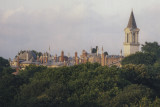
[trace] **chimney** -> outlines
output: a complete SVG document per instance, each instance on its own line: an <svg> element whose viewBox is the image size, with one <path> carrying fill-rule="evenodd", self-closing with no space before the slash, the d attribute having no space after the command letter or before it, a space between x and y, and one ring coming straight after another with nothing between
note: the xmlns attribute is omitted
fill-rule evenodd
<svg viewBox="0 0 160 107"><path fill-rule="evenodd" d="M37 54L37 62L39 62L39 56Z"/></svg>
<svg viewBox="0 0 160 107"><path fill-rule="evenodd" d="M76 63L77 56L77 52L75 52L75 61Z"/></svg>
<svg viewBox="0 0 160 107"><path fill-rule="evenodd" d="M46 55L46 64L48 61L48 57Z"/></svg>
<svg viewBox="0 0 160 107"><path fill-rule="evenodd" d="M17 63L16 72L19 72L20 65L19 60L19 56L17 56Z"/></svg>
<svg viewBox="0 0 160 107"><path fill-rule="evenodd" d="M26 61L29 61L28 51L27 50L26 57Z"/></svg>
<svg viewBox="0 0 160 107"><path fill-rule="evenodd" d="M43 65L45 62L45 55L43 55Z"/></svg>
<svg viewBox="0 0 160 107"><path fill-rule="evenodd" d="M105 58L105 65L107 65L107 55Z"/></svg>
<svg viewBox="0 0 160 107"><path fill-rule="evenodd" d="M122 50L121 48L120 55L120 62L122 59Z"/></svg>
<svg viewBox="0 0 160 107"><path fill-rule="evenodd" d="M46 54L46 64L48 61L48 56Z"/></svg>
<svg viewBox="0 0 160 107"><path fill-rule="evenodd" d="M55 62L57 62L57 55L56 53L54 58Z"/></svg>
<svg viewBox="0 0 160 107"><path fill-rule="evenodd" d="M40 60L41 58L41 64L43 61L43 57L41 55Z"/></svg>
<svg viewBox="0 0 160 107"><path fill-rule="evenodd" d="M105 66L105 57L104 53L102 53L101 58L101 66Z"/></svg>
<svg viewBox="0 0 160 107"><path fill-rule="evenodd" d="M64 51L62 49L61 56L61 62L64 62Z"/></svg>
<svg viewBox="0 0 160 107"><path fill-rule="evenodd" d="M87 53L84 49L82 52L83 57L87 57Z"/></svg>
<svg viewBox="0 0 160 107"><path fill-rule="evenodd" d="M102 49L101 52L102 50L101 57L101 66L105 66L105 56L103 51L103 47L102 45Z"/></svg>
<svg viewBox="0 0 160 107"><path fill-rule="evenodd" d="M48 59L50 59L50 44L49 47Z"/></svg>
<svg viewBox="0 0 160 107"><path fill-rule="evenodd" d="M98 55L98 50L99 52L98 46L96 46L97 52L97 57Z"/></svg>
<svg viewBox="0 0 160 107"><path fill-rule="evenodd" d="M85 50L82 51L82 55L84 58L85 54Z"/></svg>
<svg viewBox="0 0 160 107"><path fill-rule="evenodd" d="M79 60L77 56L76 61L76 65L80 64L79 63Z"/></svg>

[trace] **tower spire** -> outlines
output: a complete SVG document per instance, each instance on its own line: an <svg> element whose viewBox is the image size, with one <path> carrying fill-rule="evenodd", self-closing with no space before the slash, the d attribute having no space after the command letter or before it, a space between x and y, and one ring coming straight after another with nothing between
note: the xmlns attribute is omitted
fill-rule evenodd
<svg viewBox="0 0 160 107"><path fill-rule="evenodd" d="M136 22L134 16L133 9L132 9L129 20L127 27L128 28L137 28Z"/></svg>
<svg viewBox="0 0 160 107"><path fill-rule="evenodd" d="M140 46L139 42L138 37L139 39L139 33L140 29L138 28L137 27L134 16L133 11L132 9L130 16L127 28L125 28L124 32L125 30L125 35L124 50L124 56L129 56L127 55L133 54L139 51L139 44Z"/></svg>

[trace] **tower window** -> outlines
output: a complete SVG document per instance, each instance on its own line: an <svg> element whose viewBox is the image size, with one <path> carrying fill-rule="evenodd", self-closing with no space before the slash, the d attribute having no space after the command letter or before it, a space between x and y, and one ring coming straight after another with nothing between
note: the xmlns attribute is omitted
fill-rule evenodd
<svg viewBox="0 0 160 107"><path fill-rule="evenodd" d="M127 32L127 44L129 41L129 36Z"/></svg>
<svg viewBox="0 0 160 107"><path fill-rule="evenodd" d="M135 33L133 33L133 43L135 43Z"/></svg>

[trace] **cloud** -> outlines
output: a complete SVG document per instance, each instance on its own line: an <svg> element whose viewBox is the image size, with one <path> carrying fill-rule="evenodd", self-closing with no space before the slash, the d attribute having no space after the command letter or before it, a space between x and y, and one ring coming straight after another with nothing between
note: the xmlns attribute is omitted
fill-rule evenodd
<svg viewBox="0 0 160 107"><path fill-rule="evenodd" d="M23 7L19 7L19 8L12 10L8 10L3 13L1 21L4 22L6 22L9 17L17 13L17 12L21 12L25 10L24 9Z"/></svg>
<svg viewBox="0 0 160 107"><path fill-rule="evenodd" d="M101 48L102 44L106 52L107 50L109 54L120 54L120 50L123 49L124 33L124 29L127 25L129 18L130 12L130 8L123 7L122 10L115 6L123 6L121 5L115 4L110 1L112 6L111 7L105 7L105 3L101 2L93 1L95 2L81 1L76 1L61 3L64 5L55 4L51 7L47 8L29 9L24 6L20 6L20 8L10 9L4 10L0 10L0 15L2 15L0 24L0 50L1 48L0 56L9 57L13 58L17 53L18 51L23 50L30 50L34 49L43 52L48 51L49 44L51 48L51 54L56 54L54 53L60 54L61 50L64 50L65 54L69 53L73 56L75 51L78 51L79 56L84 48L89 52L91 46L94 47L97 45ZM159 13L160 9L159 7L149 8L147 4L146 8L140 8L139 4L139 8L134 11L137 24L140 29L140 42L143 43L146 41L155 40L160 41L157 39L159 32L160 24L157 23L160 17L158 13ZM113 10L111 9L113 5Z"/></svg>

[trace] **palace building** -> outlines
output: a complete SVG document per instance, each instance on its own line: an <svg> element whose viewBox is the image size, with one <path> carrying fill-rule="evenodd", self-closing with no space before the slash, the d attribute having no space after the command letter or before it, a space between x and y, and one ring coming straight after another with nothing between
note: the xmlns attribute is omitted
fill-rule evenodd
<svg viewBox="0 0 160 107"><path fill-rule="evenodd" d="M75 52L75 56L71 57L69 56L65 56L65 55L64 51L62 51L60 56L57 56L57 54L54 56L50 54L50 49L49 47L49 52L47 52L39 56L40 55L36 55L33 51L22 51L15 57L13 61L10 61L10 65L14 68L19 69L23 69L27 66L31 64L39 66L40 65L46 66L48 67L52 67L69 66L78 65L78 64L90 62L91 63L98 63L102 65L103 66L110 66L108 67L115 65L119 67L121 66L121 60L125 57L129 55L133 54L139 51L139 39L138 41L139 33L140 29L138 28L137 27L133 12L132 10L127 27L124 29L125 33L125 40L123 44L124 46L124 57L122 54L122 50L120 51L120 55L108 55L108 53L103 51L103 45L99 54L99 49L97 45L96 48L91 48L90 53L84 50L82 50L82 54L79 56L78 57L78 52Z"/></svg>

